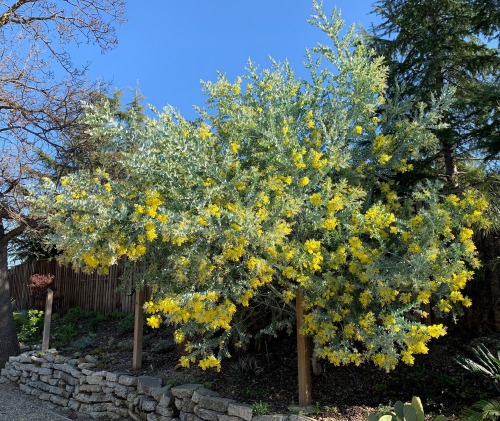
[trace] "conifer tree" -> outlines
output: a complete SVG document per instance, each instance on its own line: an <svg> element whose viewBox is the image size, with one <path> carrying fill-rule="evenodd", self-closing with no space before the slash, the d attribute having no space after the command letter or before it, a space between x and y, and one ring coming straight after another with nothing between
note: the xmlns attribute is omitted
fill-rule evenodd
<svg viewBox="0 0 500 421"><path fill-rule="evenodd" d="M500 4L496 1L450 0L380 0L375 3L375 12L383 21L371 31L371 45L380 55L384 56L389 67L389 82L393 97L401 89L404 94L427 104L447 90L453 90L453 103L444 118L447 127L436 131L442 147L438 156L428 156L421 164L428 168L429 162L437 163L435 170L456 184L461 159L467 157L493 157L498 154L500 121L498 117L500 96L500 54L494 43L499 36L500 18Z"/></svg>

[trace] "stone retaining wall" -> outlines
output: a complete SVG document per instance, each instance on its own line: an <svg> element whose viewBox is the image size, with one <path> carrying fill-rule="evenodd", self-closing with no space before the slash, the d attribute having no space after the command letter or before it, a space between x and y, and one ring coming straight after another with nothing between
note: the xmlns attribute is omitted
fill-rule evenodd
<svg viewBox="0 0 500 421"><path fill-rule="evenodd" d="M148 376L140 376L102 371L93 371L96 361L90 356L80 359L72 359L59 355L54 349L44 353L37 351L29 351L15 357L11 357L5 367L1 371L0 381L4 378L17 383L22 391L54 404L100 419L122 420L127 419L153 421L293 421L287 416L265 416L253 417L252 407L221 396L217 393L197 384L188 384L174 387L162 385L162 379Z"/></svg>

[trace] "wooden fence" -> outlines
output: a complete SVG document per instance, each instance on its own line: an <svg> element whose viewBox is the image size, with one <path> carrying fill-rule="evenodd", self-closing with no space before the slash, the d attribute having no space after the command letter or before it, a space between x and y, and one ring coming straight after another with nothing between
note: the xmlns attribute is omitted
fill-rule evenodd
<svg viewBox="0 0 500 421"><path fill-rule="evenodd" d="M134 313L134 296L129 294L129 288L119 289L122 266L116 265L111 267L108 275L99 275L95 273L88 274L74 270L70 267L60 265L54 261L40 261L22 264L9 269L9 281L12 297L15 301L15 306L19 309L27 309L36 308L44 305L44 297L37 298L32 296L29 285L31 275L36 274L45 275L49 274L54 275L54 281L52 285L54 292L54 312L65 313L71 308L79 307L86 311L97 311L105 314L112 311L127 312Z"/></svg>

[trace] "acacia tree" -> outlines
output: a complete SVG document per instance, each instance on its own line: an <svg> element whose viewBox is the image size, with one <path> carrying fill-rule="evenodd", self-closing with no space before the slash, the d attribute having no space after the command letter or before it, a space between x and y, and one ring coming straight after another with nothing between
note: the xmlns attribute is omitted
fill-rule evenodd
<svg viewBox="0 0 500 421"><path fill-rule="evenodd" d="M427 317L421 306L431 301L438 313L447 314L460 305L469 306L471 301L461 293L477 262L471 227L481 221L486 203L472 189L460 195L441 195L438 184L428 181L405 193L397 193L391 179L412 169L408 159L439 148L439 142L429 129L438 123L445 100L425 110L408 103L385 101L386 71L381 58L375 58L351 28L343 38L339 36L343 24L335 12L329 19L315 2L316 14L311 21L329 36L332 45L320 45L307 53L309 80L298 80L285 62L259 74L251 63L248 76L231 83L221 74L217 83L204 83L208 109L200 109L201 119L191 123L170 107L139 124L124 128L107 112L89 109L87 122L97 132L118 140L132 137L138 150L123 154L120 161L129 177L115 180L103 171L77 173L64 178L59 189L48 180L36 204L38 214L47 218L55 233L51 239L66 260L90 270L105 270L122 256L127 256L153 291L154 299L145 305L150 326L157 327L163 322L176 324L175 339L186 347L180 364L220 368L221 358L230 356L231 344L248 341L248 312L256 308L270 310L272 316L260 332L272 334L281 329L292 329L294 299L301 293L307 312L301 334L313 337L316 355L336 364L359 364L369 361L389 371L400 361L412 365L415 354L426 353L428 340L446 333L442 324L426 325L420 322ZM382 103L388 109L382 121L374 115Z"/></svg>
<svg viewBox="0 0 500 421"><path fill-rule="evenodd" d="M72 133L82 109L82 100L86 99L86 93L93 88L84 81L85 67L74 66L66 48L67 44L93 43L105 51L117 44L114 25L123 21L124 2L120 0L85 0L69 1L63 0L51 2L40 0L1 0L0 6L0 112L0 326L5 338L0 345L0 365L19 350L10 309L10 296L7 278L7 248L10 241L22 233L27 226L36 224L35 220L27 216L25 205L26 184L35 182L43 173L39 152L55 155L62 149L63 139Z"/></svg>

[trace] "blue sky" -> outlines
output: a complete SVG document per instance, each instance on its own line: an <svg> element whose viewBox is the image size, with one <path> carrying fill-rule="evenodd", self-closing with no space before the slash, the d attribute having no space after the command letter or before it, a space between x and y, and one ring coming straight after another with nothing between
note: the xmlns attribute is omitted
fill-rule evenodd
<svg viewBox="0 0 500 421"><path fill-rule="evenodd" d="M194 0L149 0L145 2L130 0L127 4L127 22L118 30L119 46L114 50L103 55L95 48L83 47L73 53L74 61L87 60L91 62L88 79L110 81L114 87L130 91L138 87L148 102L160 109L169 104L180 110L185 117L194 119L193 105L204 105L204 97L201 91L200 80L216 80L218 71L224 72L231 81L244 73L249 58L262 69L270 67L269 55L278 61L288 60L297 74L301 73L305 49L325 40L320 31L306 22L313 12L311 0L214 0L210 1ZM324 0L324 8L329 14L335 5L340 10L347 25L354 23L368 27L377 16L370 14L372 1L364 0Z"/></svg>

